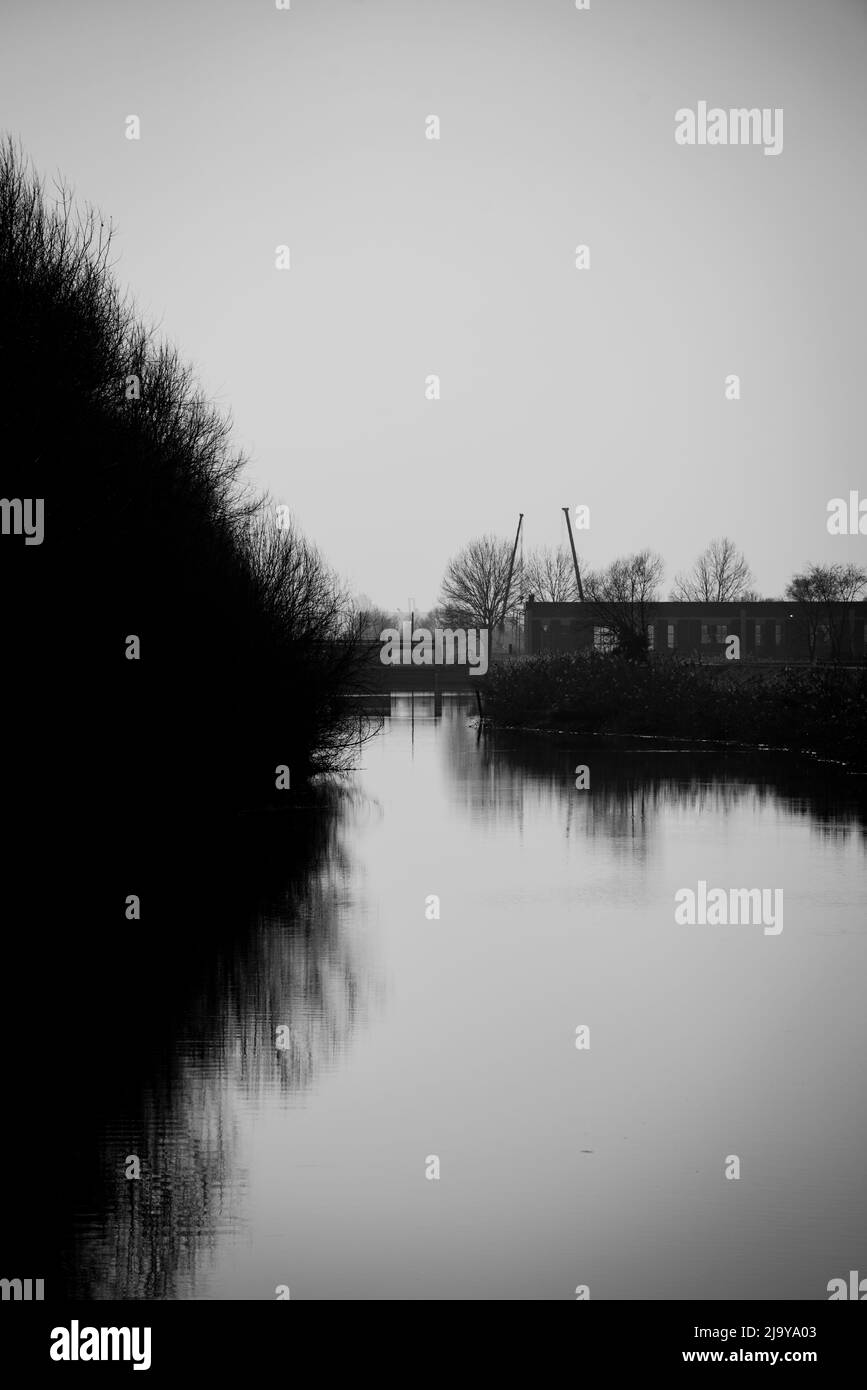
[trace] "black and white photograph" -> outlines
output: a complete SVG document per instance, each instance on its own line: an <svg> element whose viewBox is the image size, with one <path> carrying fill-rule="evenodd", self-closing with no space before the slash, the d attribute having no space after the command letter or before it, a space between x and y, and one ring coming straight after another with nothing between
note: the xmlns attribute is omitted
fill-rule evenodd
<svg viewBox="0 0 867 1390"><path fill-rule="evenodd" d="M797 1361L834 1374L857 1316L824 1305L867 1300L867 331L867 0L0 0L0 414L3 739L3 1098L0 1364L23 1385L115 1361L114 1375L218 1371L224 1334L270 1375L274 1342L310 1315L257 1303L573 1302L570 1330L612 1370ZM208 1327L206 1362L189 1339Z"/></svg>

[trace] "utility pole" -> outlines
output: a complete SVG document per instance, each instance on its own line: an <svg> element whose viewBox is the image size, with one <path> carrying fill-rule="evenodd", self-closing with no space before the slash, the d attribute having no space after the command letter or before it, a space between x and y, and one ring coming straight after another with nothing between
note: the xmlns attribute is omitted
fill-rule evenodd
<svg viewBox="0 0 867 1390"><path fill-rule="evenodd" d="M562 509L566 516L567 526L571 548L579 597L580 602L584 602L584 595L572 529L569 511L569 507L563 507Z"/></svg>

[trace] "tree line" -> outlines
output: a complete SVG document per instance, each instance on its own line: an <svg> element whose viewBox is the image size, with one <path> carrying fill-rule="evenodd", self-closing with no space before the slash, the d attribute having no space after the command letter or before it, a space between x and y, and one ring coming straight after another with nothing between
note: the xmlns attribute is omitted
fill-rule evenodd
<svg viewBox="0 0 867 1390"><path fill-rule="evenodd" d="M424 616L427 625L438 623L453 627L485 626L495 630L520 617L527 600L552 603L576 602L580 598L572 555L561 547L538 547L516 563L510 578L513 544L507 539L490 534L470 540L447 564L436 609ZM642 549L594 570L579 564L585 600L592 603L611 636L613 650L635 659L646 659L651 606L663 600L664 557L649 549ZM847 610L867 592L867 570L853 563L812 564L790 578L782 597L793 603L805 634L810 658L815 659L821 635L826 637L834 660L843 659ZM673 601L700 603L752 602L761 600L745 555L728 536L712 539L687 571L676 574L668 596ZM395 625L396 616L373 609L366 614L366 636L376 637L380 627Z"/></svg>
<svg viewBox="0 0 867 1390"><path fill-rule="evenodd" d="M231 444L231 419L213 405L174 345L159 338L115 280L111 225L92 206L80 206L64 183L47 189L15 142L7 137L0 146L0 397L6 499L44 498L45 536L40 546L5 533L0 542L0 568L6 597L3 638L13 723L23 739L17 775L19 794L38 784L42 799L55 782L74 803L90 791L107 802L124 797L131 813L144 804L175 810L179 796L190 808L247 807L275 799L277 765L288 767L292 784L348 764L365 730L341 697L356 677L361 619L349 593L296 520L280 525L270 498L253 494L245 479L245 456Z"/></svg>

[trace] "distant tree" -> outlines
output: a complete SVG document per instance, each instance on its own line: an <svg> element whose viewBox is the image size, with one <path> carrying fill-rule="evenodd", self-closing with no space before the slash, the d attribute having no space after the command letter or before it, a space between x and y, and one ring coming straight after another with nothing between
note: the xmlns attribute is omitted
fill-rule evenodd
<svg viewBox="0 0 867 1390"><path fill-rule="evenodd" d="M677 574L671 594L673 600L692 602L718 603L751 600L756 594L750 587L753 577L745 558L729 538L723 537L711 541L686 574Z"/></svg>
<svg viewBox="0 0 867 1390"><path fill-rule="evenodd" d="M531 551L524 565L522 590L525 595L533 594L537 601L555 603L577 601L578 593L572 557L562 548L541 547Z"/></svg>
<svg viewBox="0 0 867 1390"><path fill-rule="evenodd" d="M796 605L795 621L805 637L810 661L815 661L819 629L822 623L823 611L812 576L809 572L794 575L786 589L786 597Z"/></svg>
<svg viewBox="0 0 867 1390"><path fill-rule="evenodd" d="M414 613L413 618L415 629L425 629L432 631L438 626L442 626L439 609L435 607L426 612L419 610Z"/></svg>
<svg viewBox="0 0 867 1390"><path fill-rule="evenodd" d="M829 566L811 565L802 573L794 575L786 589L786 597L797 605L797 620L806 637L811 662L815 661L819 635L823 630L827 633L832 661L839 662L845 654L845 635L849 625L850 606L861 597L867 587L867 570L857 565L837 563Z"/></svg>
<svg viewBox="0 0 867 1390"><path fill-rule="evenodd" d="M516 602L518 590L516 570L508 593L507 586L513 543L489 534L468 543L448 564L441 588L440 608L446 621L457 626L483 626L493 629L503 621Z"/></svg>
<svg viewBox="0 0 867 1390"><path fill-rule="evenodd" d="M389 612L374 604L372 600L365 593L356 598L356 607L358 615L360 637L364 640L379 640L383 630L399 627L399 618L396 612Z"/></svg>
<svg viewBox="0 0 867 1390"><path fill-rule="evenodd" d="M664 569L664 561L658 554L646 549L632 555L614 560L608 567L596 572L590 572L584 579L585 598L595 604L604 623L613 632L616 650L636 661L646 659L648 647L647 632L650 605L658 600Z"/></svg>

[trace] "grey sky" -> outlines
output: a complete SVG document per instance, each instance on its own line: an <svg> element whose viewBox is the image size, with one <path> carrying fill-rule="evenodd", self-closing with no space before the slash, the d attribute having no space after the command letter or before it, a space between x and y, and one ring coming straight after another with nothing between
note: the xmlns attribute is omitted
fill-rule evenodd
<svg viewBox="0 0 867 1390"><path fill-rule="evenodd" d="M76 0L46 9L27 0L3 0L0 35L0 127L17 134L43 174L61 173L117 222L118 275L196 365L205 388L232 411L256 484L287 504L352 585L386 607L434 602L447 557L482 530L511 536L523 510L526 545L564 540L562 505L590 504L591 528L579 545L589 565L648 544L666 556L666 588L712 536L728 532L745 550L763 594L778 595L792 571L808 560L867 559L867 537L829 537L825 525L828 498L867 488L864 444L867 3L862 0L593 0L587 13L565 0L296 0L282 13L268 0ZM784 108L784 152L768 159L758 147L687 148L674 143L674 111L698 104ZM726 374L741 375L742 400L724 400ZM427 374L441 375L442 400L424 400ZM275 247L291 246L292 270L274 269ZM591 270L575 270L576 244L590 245ZM424 139L427 115L440 116L441 141ZM140 116L142 140L125 139L124 119Z"/></svg>

